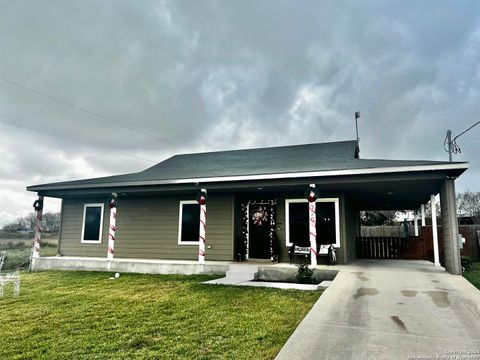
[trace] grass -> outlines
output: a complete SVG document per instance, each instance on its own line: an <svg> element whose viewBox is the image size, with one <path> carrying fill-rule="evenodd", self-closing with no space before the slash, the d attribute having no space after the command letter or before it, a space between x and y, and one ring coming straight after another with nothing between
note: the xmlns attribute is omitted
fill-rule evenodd
<svg viewBox="0 0 480 360"><path fill-rule="evenodd" d="M470 269L464 273L464 277L476 287L480 290L480 262L476 261L478 262L473 262L472 265L471 269Z"/></svg>
<svg viewBox="0 0 480 360"><path fill-rule="evenodd" d="M34 233L26 233L10 232L6 232L0 229L0 244L8 242L13 242L22 241L32 243L34 235ZM58 233L42 233L42 240L49 242L57 242L58 238Z"/></svg>
<svg viewBox="0 0 480 360"><path fill-rule="evenodd" d="M7 252L4 264L1 270L12 270L18 268L23 269L27 269L29 265L31 250L33 243L33 233L25 234L26 233L6 232L0 229L0 251L6 250ZM42 233L42 237L41 256L55 256L57 252L58 233Z"/></svg>
<svg viewBox="0 0 480 360"><path fill-rule="evenodd" d="M30 258L31 252L31 244L26 244L22 242L10 243L5 244L0 244L0 251L6 250L6 255L4 263L2 270L12 270L18 268L23 269L27 269L29 265ZM55 256L57 252L57 248L56 244L44 243L41 248L40 252L41 256Z"/></svg>
<svg viewBox="0 0 480 360"><path fill-rule="evenodd" d="M5 297L0 300L0 359L124 359L128 358L165 359L272 359L319 297L320 292L307 292L227 286L205 285L200 282L214 277L200 276L177 276L126 274L115 280L107 280L110 274L89 272L41 272L32 274L22 273L21 296L15 299L10 288L5 290Z"/></svg>

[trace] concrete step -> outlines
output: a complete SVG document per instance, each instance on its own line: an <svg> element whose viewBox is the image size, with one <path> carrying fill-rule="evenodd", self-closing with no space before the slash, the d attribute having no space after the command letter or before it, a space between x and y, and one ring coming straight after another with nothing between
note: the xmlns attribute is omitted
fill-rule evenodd
<svg viewBox="0 0 480 360"><path fill-rule="evenodd" d="M229 269L226 273L226 279L245 280L252 280L256 277L255 276L258 271L258 266L256 265L238 264L230 264Z"/></svg>
<svg viewBox="0 0 480 360"><path fill-rule="evenodd" d="M253 271L257 272L258 270L258 265L248 264L230 264L229 267L229 271L235 271L244 272Z"/></svg>
<svg viewBox="0 0 480 360"><path fill-rule="evenodd" d="M253 280L255 278L255 274L257 273L233 273L227 272L225 278L230 279L245 280L245 281L249 280Z"/></svg>

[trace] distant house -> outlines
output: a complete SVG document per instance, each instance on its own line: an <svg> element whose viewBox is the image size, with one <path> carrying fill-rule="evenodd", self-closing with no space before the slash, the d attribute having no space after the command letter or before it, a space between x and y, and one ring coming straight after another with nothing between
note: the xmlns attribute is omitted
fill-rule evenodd
<svg viewBox="0 0 480 360"><path fill-rule="evenodd" d="M316 210L317 252L321 255L329 244L336 246L338 263L348 263L356 258L356 237L359 233L359 210L419 209L421 205L429 201L431 194L441 193L444 229L450 225L451 231L445 231L446 247L455 243L456 221L455 207L451 202L452 190L454 202L454 180L468 168L468 163L377 159L360 159L357 140L254 149L176 155L142 172L106 177L29 186L27 190L36 192L41 196L62 198L62 209L59 251L63 258L62 267L87 268L88 259L107 259L109 213L108 200L112 193L118 194L114 258L116 262L170 260L197 260L199 248L199 213L198 194L201 189L208 190L205 258L207 262L261 259L288 262L288 251L292 244L309 246L309 234L308 203L304 192L310 184L314 184L317 191ZM458 273L457 250L446 249L446 266L451 273Z"/></svg>

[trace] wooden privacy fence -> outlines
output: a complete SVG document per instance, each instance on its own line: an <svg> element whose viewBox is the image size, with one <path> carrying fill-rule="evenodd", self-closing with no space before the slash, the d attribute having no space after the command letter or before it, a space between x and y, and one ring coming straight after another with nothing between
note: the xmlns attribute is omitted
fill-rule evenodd
<svg viewBox="0 0 480 360"><path fill-rule="evenodd" d="M402 246L405 241L405 238L399 237L357 237L357 258L384 259L400 259L400 250Z"/></svg>
<svg viewBox="0 0 480 360"><path fill-rule="evenodd" d="M382 226L361 226L360 233L361 237L404 237L404 232L403 225L384 225ZM412 236L414 235L414 227L410 225L408 228L409 235Z"/></svg>
<svg viewBox="0 0 480 360"><path fill-rule="evenodd" d="M357 258L387 259L395 259L428 260L433 261L434 256L433 251L433 245L432 226L419 227L419 236L410 236L406 238L399 236L380 235L383 234L395 233L396 229L392 227L386 227L382 230L377 227L373 229L362 229L362 235L374 232L381 234L376 236L361 236L356 238L357 248ZM465 239L465 243L461 252L461 256L469 256L475 261L480 260L480 242L478 232L480 229L480 225L459 225L459 232ZM443 231L442 226L437 226L440 262L443 264L444 258L444 248Z"/></svg>

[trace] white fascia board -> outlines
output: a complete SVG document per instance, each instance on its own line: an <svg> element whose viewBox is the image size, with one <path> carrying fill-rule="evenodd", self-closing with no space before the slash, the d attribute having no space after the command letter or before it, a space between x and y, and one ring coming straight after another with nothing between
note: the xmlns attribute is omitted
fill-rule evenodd
<svg viewBox="0 0 480 360"><path fill-rule="evenodd" d="M42 190L42 185L37 187L33 186L31 191L95 188L131 186L139 186L158 185L198 183L223 182L260 180L290 179L335 176L343 176L399 173L425 171L434 171L464 169L468 169L468 163L455 163L455 164L421 165L367 168L339 170L333 170L304 172L282 173L251 175L227 176L183 179L131 181L96 184L60 185L48 187L48 183Z"/></svg>

